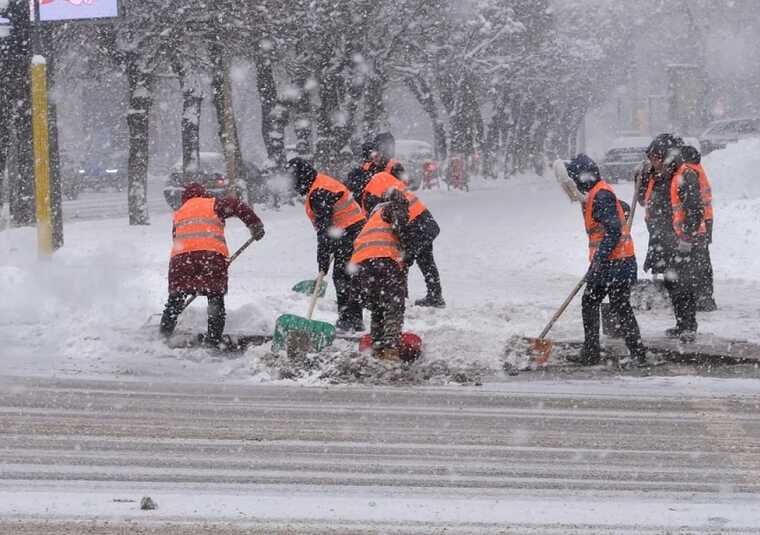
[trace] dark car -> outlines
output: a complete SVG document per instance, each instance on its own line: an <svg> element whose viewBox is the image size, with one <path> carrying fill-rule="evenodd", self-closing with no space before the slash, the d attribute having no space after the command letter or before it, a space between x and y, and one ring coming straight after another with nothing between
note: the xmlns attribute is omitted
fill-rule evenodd
<svg viewBox="0 0 760 535"><path fill-rule="evenodd" d="M703 155L713 151L723 149L729 144L743 139L755 137L760 137L760 118L756 117L747 117L749 118L727 119L713 122L700 137L700 141Z"/></svg>
<svg viewBox="0 0 760 535"><path fill-rule="evenodd" d="M167 203L172 210L177 210L181 205L182 193L186 184L192 182L197 182L203 185L214 198L223 198L229 196L239 197L247 201L255 201L248 196L253 197L260 180L261 175L257 167L249 162L244 162L243 169L238 169L238 179L234 184L230 184L227 178L227 171L226 160L223 154L214 152L200 152L200 164L197 169L191 170L183 174L181 161L175 164L172 168L163 191Z"/></svg>
<svg viewBox="0 0 760 535"><path fill-rule="evenodd" d="M622 180L633 180L636 169L646 158L646 149L652 141L652 137L638 136L621 137L614 140L599 163L600 170L604 179L612 183L616 183ZM700 142L695 138L684 138L684 142L701 150Z"/></svg>
<svg viewBox="0 0 760 535"><path fill-rule="evenodd" d="M124 190L127 186L128 174L127 168L128 156L127 151L113 151L111 152L101 152L88 157L83 161L78 171L82 179L82 189L88 189L94 191L101 191L105 189L110 189L118 191Z"/></svg>

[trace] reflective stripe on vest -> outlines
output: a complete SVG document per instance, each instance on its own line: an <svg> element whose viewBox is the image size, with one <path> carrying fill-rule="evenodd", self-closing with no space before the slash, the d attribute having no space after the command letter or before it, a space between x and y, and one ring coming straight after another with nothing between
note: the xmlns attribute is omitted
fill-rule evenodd
<svg viewBox="0 0 760 535"><path fill-rule="evenodd" d="M605 229L601 224L593 219L593 202L598 192L602 190L608 191L614 194L613 188L603 181L599 181L589 192L583 208L584 212L584 223L588 235L589 245L589 262L593 261L597 251L605 235ZM621 223L622 233L619 242L606 260L616 260L634 256L634 247L629 228L627 224L622 206L617 198L615 199L618 216Z"/></svg>
<svg viewBox="0 0 760 535"><path fill-rule="evenodd" d="M710 183L703 166L700 164L686 164L689 168L693 170L698 174L699 180L700 193L704 207L704 217L705 221L711 221L714 219L713 198Z"/></svg>
<svg viewBox="0 0 760 535"><path fill-rule="evenodd" d="M382 219L383 205L381 203L374 211L354 242L354 250L350 262L354 264L359 264L366 260L376 258L388 258L402 264L402 252L399 238L393 230L392 225Z"/></svg>
<svg viewBox="0 0 760 535"><path fill-rule="evenodd" d="M174 238L171 256L198 251L206 251L219 253L227 257L229 254L224 234L225 223L216 215L214 208L216 201L212 198L193 198L184 203L175 213L173 218L174 230Z"/></svg>
<svg viewBox="0 0 760 535"><path fill-rule="evenodd" d="M677 237L682 240L689 241L690 236L687 236L684 230L684 225L686 218L686 214L681 200L679 194L679 189L684 180L684 173L691 168L687 164L683 164L675 173L671 181L670 195L673 214L673 228ZM696 235L703 235L707 233L705 217L703 217L697 230Z"/></svg>
<svg viewBox="0 0 760 535"><path fill-rule="evenodd" d="M392 188L394 188L404 192L404 196L409 202L409 221L413 221L428 209L424 204L414 193L407 191L407 187L405 183L387 172L381 172L374 175L367 185L362 195L362 207L366 212L366 199L367 195L371 195L381 198Z"/></svg>
<svg viewBox="0 0 760 535"><path fill-rule="evenodd" d="M341 196L335 204L333 209L332 222L333 226L344 230L354 224L365 220L364 215L360 206L354 199L352 194L342 183L335 179L326 175L317 175L315 180L306 196L305 207L307 215L314 225L316 221L316 216L311 207L310 200L311 195L314 190L320 189L335 193L341 194Z"/></svg>

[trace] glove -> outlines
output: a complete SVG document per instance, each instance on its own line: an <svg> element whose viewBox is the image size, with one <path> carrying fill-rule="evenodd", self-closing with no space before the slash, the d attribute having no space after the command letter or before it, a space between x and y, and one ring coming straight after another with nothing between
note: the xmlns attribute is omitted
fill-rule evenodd
<svg viewBox="0 0 760 535"><path fill-rule="evenodd" d="M264 236L265 235L265 231L263 225L260 224L252 227L249 227L249 230L253 239L257 241L261 240Z"/></svg>
<svg viewBox="0 0 760 535"><path fill-rule="evenodd" d="M688 254L690 253L692 249L692 245L690 242L683 240L678 240L677 247L677 252L683 254Z"/></svg>

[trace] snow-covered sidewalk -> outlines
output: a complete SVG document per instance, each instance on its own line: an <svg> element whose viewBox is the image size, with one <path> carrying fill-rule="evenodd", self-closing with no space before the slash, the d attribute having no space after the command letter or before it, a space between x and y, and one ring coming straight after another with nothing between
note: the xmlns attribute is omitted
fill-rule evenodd
<svg viewBox="0 0 760 535"><path fill-rule="evenodd" d="M101 376L148 376L168 379L267 380L258 362L266 348L256 348L234 361L210 360L204 351L168 350L164 344L140 334L140 327L150 315L161 311L165 297L171 222L169 214L154 214L149 227L129 227L123 218L66 224L66 246L47 262L36 257L35 229L16 229L0 232L0 354L0 374L69 374ZM457 367L471 364L498 371L505 341L514 334L535 336L586 269L586 238L578 205L571 205L551 179L525 177L506 181L474 183L470 193L437 191L419 193L443 228L435 247L448 307L439 311L408 306L406 327L419 333L426 343L426 358L442 359ZM760 176L760 141L740 143L705 159L716 196L716 226L713 250L718 312L699 315L701 332L760 342L757 326L760 313ZM264 240L251 247L231 268L227 331L270 333L278 314L306 312L306 299L289 291L294 281L315 276L315 235L300 206L260 212L268 233ZM579 339L582 335L578 299L556 326L552 337ZM674 322L668 310L637 314L645 337L658 335ZM184 315L183 326L199 330L205 329L205 302L201 300ZM336 311L333 288L317 307L316 319L334 322ZM642 264L648 236L641 216L633 227L637 256ZM231 249L245 241L248 232L234 220L227 230ZM409 293L412 300L425 294L420 270L412 268ZM633 186L623 183L616 188L622 198L630 200Z"/></svg>

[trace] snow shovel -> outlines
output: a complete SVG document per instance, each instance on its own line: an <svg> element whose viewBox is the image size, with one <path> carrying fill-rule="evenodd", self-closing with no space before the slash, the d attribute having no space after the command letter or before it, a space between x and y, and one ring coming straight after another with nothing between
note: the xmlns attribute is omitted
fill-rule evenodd
<svg viewBox="0 0 760 535"><path fill-rule="evenodd" d="M327 322L311 320L317 300L320 296L320 290L325 274L320 272L314 284L311 299L306 318L290 314L281 315L276 321L272 344L272 351L277 352L287 347L288 341L298 338L301 352L318 352L331 345L335 338L335 327Z"/></svg>
<svg viewBox="0 0 760 535"><path fill-rule="evenodd" d="M312 295L317 284L316 280L312 279L304 280L299 282L293 286L292 291L303 294L308 295ZM324 297L326 292L327 286L327 282L323 281L318 285L319 289L319 298Z"/></svg>
<svg viewBox="0 0 760 535"><path fill-rule="evenodd" d="M240 248L236 250L234 254L227 260L228 265L238 258L255 240L253 237L250 237ZM197 297L196 293L188 297L177 315L181 314ZM149 327L152 323L153 318L162 316L162 313L157 313L151 315L142 327Z"/></svg>

